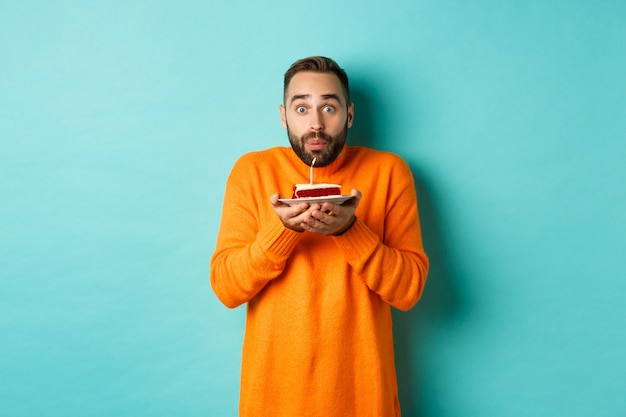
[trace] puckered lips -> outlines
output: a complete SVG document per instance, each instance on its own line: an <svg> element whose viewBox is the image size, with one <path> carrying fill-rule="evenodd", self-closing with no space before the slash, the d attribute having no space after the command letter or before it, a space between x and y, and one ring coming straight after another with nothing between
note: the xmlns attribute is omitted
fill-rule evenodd
<svg viewBox="0 0 626 417"><path fill-rule="evenodd" d="M327 147L327 145L328 145L326 141L318 138L313 138L306 141L306 146L309 150L314 151L321 150Z"/></svg>

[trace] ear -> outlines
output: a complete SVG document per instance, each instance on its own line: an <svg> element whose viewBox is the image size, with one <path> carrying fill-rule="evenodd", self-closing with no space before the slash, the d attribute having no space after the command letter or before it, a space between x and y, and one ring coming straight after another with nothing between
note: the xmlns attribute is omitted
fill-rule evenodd
<svg viewBox="0 0 626 417"><path fill-rule="evenodd" d="M349 128L351 128L353 123L354 115L354 103L350 103L348 107L347 122L348 129Z"/></svg>
<svg viewBox="0 0 626 417"><path fill-rule="evenodd" d="M279 105L280 117L282 125L284 129L288 129L287 128L286 111L284 106L283 105Z"/></svg>

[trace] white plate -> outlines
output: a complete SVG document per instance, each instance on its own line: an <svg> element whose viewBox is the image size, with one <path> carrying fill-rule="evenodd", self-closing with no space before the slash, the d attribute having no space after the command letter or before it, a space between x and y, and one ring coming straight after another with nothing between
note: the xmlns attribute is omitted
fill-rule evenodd
<svg viewBox="0 0 626 417"><path fill-rule="evenodd" d="M354 197L351 195L344 195L340 196L330 196L312 197L306 198L290 199L284 198L278 200L291 206L293 206L303 202L309 203L316 203L321 204L325 202L342 205L341 204Z"/></svg>

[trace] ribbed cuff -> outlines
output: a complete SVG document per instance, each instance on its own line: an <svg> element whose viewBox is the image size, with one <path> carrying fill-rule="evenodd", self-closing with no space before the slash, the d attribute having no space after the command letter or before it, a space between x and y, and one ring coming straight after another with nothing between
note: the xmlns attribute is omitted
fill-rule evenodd
<svg viewBox="0 0 626 417"><path fill-rule="evenodd" d="M364 222L357 218L349 229L339 236L332 237L337 245L342 251L348 262L355 261L355 262L364 255L367 255L374 251L380 240L379 236L370 229Z"/></svg>
<svg viewBox="0 0 626 417"><path fill-rule="evenodd" d="M296 246L302 235L302 234L285 227L277 217L261 231L257 237L257 241L261 249L272 263L277 264L283 264Z"/></svg>

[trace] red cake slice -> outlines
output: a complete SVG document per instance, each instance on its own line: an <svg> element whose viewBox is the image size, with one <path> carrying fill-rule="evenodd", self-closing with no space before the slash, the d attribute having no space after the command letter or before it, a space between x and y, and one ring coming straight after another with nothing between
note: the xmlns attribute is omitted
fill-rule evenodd
<svg viewBox="0 0 626 417"><path fill-rule="evenodd" d="M330 184L321 183L317 184L295 184L293 188L293 192L292 199L301 198L319 197L330 196L341 196L341 186L337 184Z"/></svg>

